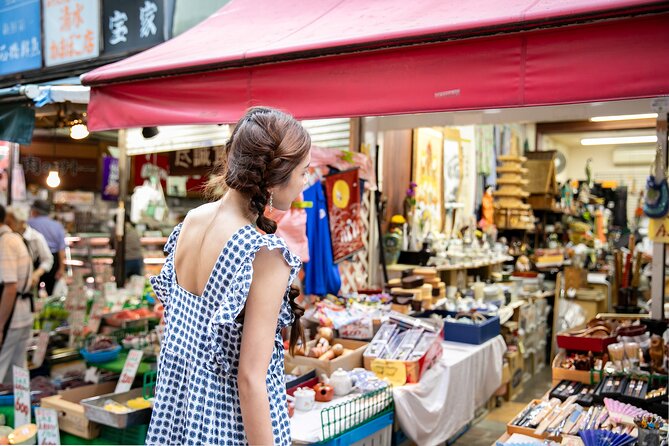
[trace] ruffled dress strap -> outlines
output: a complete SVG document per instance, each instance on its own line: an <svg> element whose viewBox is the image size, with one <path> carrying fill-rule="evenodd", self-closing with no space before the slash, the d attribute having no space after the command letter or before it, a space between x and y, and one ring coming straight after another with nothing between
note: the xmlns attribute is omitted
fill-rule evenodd
<svg viewBox="0 0 669 446"><path fill-rule="evenodd" d="M225 374L231 370L232 362L239 357L239 350L241 339L242 324L237 320L240 314L245 307L253 277L253 262L257 253L262 247L266 247L270 250L280 249L284 259L291 269L284 297L284 301L279 316L278 327L289 325L293 322L292 312L287 308L288 302L288 292L301 267L301 260L292 253L282 239L273 235L261 235L255 229L248 227L252 234L240 233L238 238L226 253L229 258L222 259L217 263L223 266L224 270L215 272L219 277L215 282L221 294L217 299L220 303L209 323L208 330L209 354L207 355L209 364ZM225 265L230 265L229 269L225 271Z"/></svg>
<svg viewBox="0 0 669 446"><path fill-rule="evenodd" d="M167 310L172 293L173 294L176 281L174 263L174 255L178 238L183 224L179 223L174 229L170 235L163 249L167 256L164 264L159 274L155 276L151 276L149 280L157 297Z"/></svg>

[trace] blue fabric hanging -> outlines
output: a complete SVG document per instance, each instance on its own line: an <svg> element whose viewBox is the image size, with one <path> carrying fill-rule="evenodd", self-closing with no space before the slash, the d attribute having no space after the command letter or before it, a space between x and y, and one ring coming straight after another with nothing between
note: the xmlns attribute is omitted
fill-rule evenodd
<svg viewBox="0 0 669 446"><path fill-rule="evenodd" d="M304 264L305 273L304 288L304 293L317 295L338 294L341 287L341 279L338 267L333 261L333 257L326 198L321 184L317 183L303 191L303 200L313 202L313 207L306 209L307 217L307 233L310 261Z"/></svg>

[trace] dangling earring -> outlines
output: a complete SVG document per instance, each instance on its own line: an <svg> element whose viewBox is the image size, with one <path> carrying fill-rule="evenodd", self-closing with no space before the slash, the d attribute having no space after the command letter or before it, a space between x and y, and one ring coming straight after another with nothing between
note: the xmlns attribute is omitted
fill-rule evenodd
<svg viewBox="0 0 669 446"><path fill-rule="evenodd" d="M274 191L270 192L269 205L269 212L272 213L273 211L273 192Z"/></svg>

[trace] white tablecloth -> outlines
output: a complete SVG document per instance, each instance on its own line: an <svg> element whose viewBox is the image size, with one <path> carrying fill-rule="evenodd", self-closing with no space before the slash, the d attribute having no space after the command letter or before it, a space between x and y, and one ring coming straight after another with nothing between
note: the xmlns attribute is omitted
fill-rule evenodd
<svg viewBox="0 0 669 446"><path fill-rule="evenodd" d="M474 418L476 408L481 407L501 385L504 352L506 351L506 345L501 335L481 345L473 345L449 342L443 342L443 355L439 362L425 373L418 384L407 385L393 389L396 415L402 430L408 437L420 446L428 446L444 443Z"/></svg>

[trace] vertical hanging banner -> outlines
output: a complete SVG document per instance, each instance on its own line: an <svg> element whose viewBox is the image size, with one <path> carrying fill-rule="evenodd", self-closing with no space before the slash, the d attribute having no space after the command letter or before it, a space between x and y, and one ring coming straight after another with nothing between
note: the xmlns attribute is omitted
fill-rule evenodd
<svg viewBox="0 0 669 446"><path fill-rule="evenodd" d="M100 19L100 9L98 1L75 0L43 0L45 55L45 66L52 66L99 57Z"/></svg>
<svg viewBox="0 0 669 446"><path fill-rule="evenodd" d="M39 445L61 445L60 440L58 418L58 414L55 409L37 407L39 408L35 408L35 415L38 432Z"/></svg>
<svg viewBox="0 0 669 446"><path fill-rule="evenodd" d="M0 75L21 72L40 68L42 64L41 55L41 27L40 0L0 0Z"/></svg>
<svg viewBox="0 0 669 446"><path fill-rule="evenodd" d="M105 156L103 159L103 170L101 194L103 200L110 201L116 201L118 198L120 188L119 175L119 166L117 158L110 156Z"/></svg>
<svg viewBox="0 0 669 446"><path fill-rule="evenodd" d="M31 409L30 382L29 373L27 369L15 366L13 366L13 377L14 399L14 421L15 427L16 427L31 423Z"/></svg>
<svg viewBox="0 0 669 446"><path fill-rule="evenodd" d="M360 219L361 193L358 168L341 172L330 175L325 178L326 195L328 203L328 209L334 262L340 262L363 248L363 231Z"/></svg>
<svg viewBox="0 0 669 446"><path fill-rule="evenodd" d="M166 27L166 0L126 0L122 2L115 0L104 0L103 5L103 12L102 21L104 41L104 54L118 54L142 50L166 41L169 36Z"/></svg>

